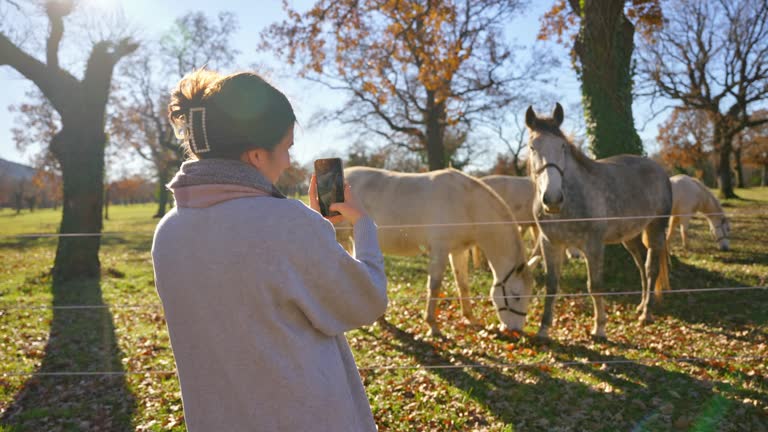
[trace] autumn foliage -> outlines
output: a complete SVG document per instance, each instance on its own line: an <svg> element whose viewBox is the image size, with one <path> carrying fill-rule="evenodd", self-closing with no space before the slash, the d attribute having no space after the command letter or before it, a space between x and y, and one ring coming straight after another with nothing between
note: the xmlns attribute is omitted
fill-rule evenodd
<svg viewBox="0 0 768 432"><path fill-rule="evenodd" d="M687 110L676 108L672 112L667 120L659 126L659 132L657 140L661 147L661 156L664 163L671 167L684 168L701 168L706 161L707 156L713 149L712 125L706 113L696 110Z"/></svg>
<svg viewBox="0 0 768 432"><path fill-rule="evenodd" d="M306 12L300 13L284 2L287 19L271 26L262 35L262 47L273 51L289 63L298 67L300 75L334 90L344 91L350 98L343 106L323 116L322 120L350 123L391 144L400 145L424 154L430 169L445 168L454 150L444 145L448 131L459 137L481 114L504 108L511 98L511 83L529 74L530 70L516 73L513 50L504 40L502 28L522 9L520 1L500 0L471 1L396 0L317 0Z"/></svg>
<svg viewBox="0 0 768 432"><path fill-rule="evenodd" d="M577 34L580 14L579 0L557 0L550 9L540 18L541 26L537 39L542 40L555 40L559 43L572 46ZM626 0L624 15L633 23L640 35L646 38L652 38L654 32L659 29L663 22L664 17L662 11L660 0Z"/></svg>

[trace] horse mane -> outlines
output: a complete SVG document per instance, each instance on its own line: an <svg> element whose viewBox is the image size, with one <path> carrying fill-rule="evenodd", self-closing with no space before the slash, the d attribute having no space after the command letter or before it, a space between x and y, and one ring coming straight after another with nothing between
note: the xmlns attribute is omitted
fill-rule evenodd
<svg viewBox="0 0 768 432"><path fill-rule="evenodd" d="M533 126L530 130L540 133L546 133L563 139L568 145L572 157L582 166L586 169L591 171L593 165L595 161L582 152L579 148L574 145L571 139L564 134L555 120L550 117L545 117L541 118L537 117L534 122ZM528 158L527 166L528 170L528 175L531 177L530 158Z"/></svg>
<svg viewBox="0 0 768 432"><path fill-rule="evenodd" d="M448 168L447 170L455 172L464 176L476 183L484 190L492 195L502 207L504 212L506 212L511 220L516 221L514 214L509 206L506 202L495 190L479 179L471 176L465 173L454 168Z"/></svg>
<svg viewBox="0 0 768 432"><path fill-rule="evenodd" d="M511 208L507 203L494 189L478 178L473 177L463 172L450 168L451 171L454 171L466 177L475 183L477 183L480 187L494 198L496 204L501 206L502 211L506 213L508 220L514 222L519 225L519 224ZM516 237L519 241L516 242L510 247L514 247L519 256L525 259L526 255L525 248L522 241L522 238L517 227L514 231L518 234Z"/></svg>
<svg viewBox="0 0 768 432"><path fill-rule="evenodd" d="M725 212L724 211L721 204L711 192L707 186L697 178L689 176L694 182L705 194L708 200L713 203L716 209L721 212Z"/></svg>

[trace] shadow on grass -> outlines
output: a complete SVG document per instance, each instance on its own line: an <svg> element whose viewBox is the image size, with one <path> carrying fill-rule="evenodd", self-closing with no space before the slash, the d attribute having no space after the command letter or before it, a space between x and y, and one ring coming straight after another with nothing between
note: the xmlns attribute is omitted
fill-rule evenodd
<svg viewBox="0 0 768 432"><path fill-rule="evenodd" d="M494 417L517 430L536 431L563 430L738 430L765 425L766 419L756 407L739 401L762 395L722 383L717 383L655 365L630 363L606 367L587 365L544 367L538 366L486 367L466 369L432 369L428 371L488 409ZM389 323L382 323L384 342L423 365L474 364L478 363L495 364L512 363L508 359L487 354L472 358L455 352L442 352L429 342L421 340ZM628 360L622 356L602 355L599 350L550 342L543 346L534 346L539 351L548 351L557 363L577 359L593 361Z"/></svg>
<svg viewBox="0 0 768 432"><path fill-rule="evenodd" d="M723 327L729 330L739 329L748 324L764 326L768 321L764 305L768 303L768 290L719 291L686 293L674 293L675 289L721 288L746 286L745 282L729 277L725 273L686 263L676 255L671 255L670 282L673 292L665 294L661 303L656 303L652 312L656 315L672 316L690 323L701 323ZM604 283L606 292L640 291L641 287L639 273L630 256L621 246L609 245L606 251ZM560 281L560 293L586 293L586 263L582 260L571 260L566 266ZM756 254L752 251L730 252L713 251L714 257L708 257L724 264L753 264L757 262L768 262L768 254L762 253ZM634 309L640 302L640 295L607 296L608 303L624 304ZM543 293L545 284L545 276L541 271L537 276L536 287ZM562 297L556 301L556 318L558 303L563 302ZM591 303L589 309L591 315Z"/></svg>
<svg viewBox="0 0 768 432"><path fill-rule="evenodd" d="M134 395L128 389L124 375L102 376L33 376L28 379L19 393L0 419L0 424L11 431L85 430L92 431L132 431L131 419L136 407ZM111 310L104 308L93 309L54 309L49 338L38 373L79 372L123 372L121 352L117 345ZM53 306L82 305L103 305L99 278L64 283L52 282Z"/></svg>
<svg viewBox="0 0 768 432"><path fill-rule="evenodd" d="M116 247L126 248L136 252L146 253L151 249L153 238L153 232L148 233L136 233L117 235L106 235L102 238L101 243L102 247Z"/></svg>
<svg viewBox="0 0 768 432"><path fill-rule="evenodd" d="M670 294L665 295L663 302L656 307L656 314L672 316L690 323L699 323L721 327L726 330L738 330L746 325L765 326L768 322L768 316L765 312L765 306L768 302L768 290L744 290L742 291L722 291ZM744 286L743 282L726 276L722 273L708 270L704 268L688 264L678 259L673 256L672 271L672 286L682 288L719 288Z"/></svg>

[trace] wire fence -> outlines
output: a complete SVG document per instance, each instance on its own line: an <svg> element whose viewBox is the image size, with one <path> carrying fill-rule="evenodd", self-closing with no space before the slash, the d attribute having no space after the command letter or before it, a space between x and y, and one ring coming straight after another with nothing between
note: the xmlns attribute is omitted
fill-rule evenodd
<svg viewBox="0 0 768 432"><path fill-rule="evenodd" d="M709 357L686 357L672 358L661 356L652 358L591 360L514 362L435 364L379 365L362 366L357 368L361 371L425 370L450 369L561 367L617 365L635 365L651 363L675 363L702 364L740 362L765 362L768 358L763 356ZM556 223L644 219L670 217L717 216L729 216L768 215L766 211L730 213L723 212L676 215L661 215L614 217L603 217L516 221L499 221L459 223L385 225L380 225L377 229L401 229L431 227L449 227L536 223ZM163 307L161 303L146 303L140 304L60 305L0 304L0 315L12 311L61 310L91 310L108 309L113 310L124 309L128 310L155 309ZM131 371L34 372L16 371L0 372L1 377L89 377L143 375L175 375L177 370L135 370ZM0 239L15 238L105 237L135 234L131 232L103 232L99 233L52 233L4 235ZM738 286L726 287L677 289L665 292L665 294L704 293L733 291L766 290L768 286ZM571 298L592 296L589 292L573 293L510 295L505 298L537 298L556 297ZM427 296L402 296L390 298L390 303L401 303L422 302L427 300ZM435 298L441 301L470 300L492 300L488 296L452 297L445 296ZM600 296L642 295L643 291L600 292Z"/></svg>
<svg viewBox="0 0 768 432"><path fill-rule="evenodd" d="M669 357L624 359L549 361L509 362L479 363L433 364L381 365L359 366L357 370L364 371L431 370L470 369L493 368L529 368L589 366L603 366L638 365L659 363L692 364L705 364L710 366L735 362L763 362L768 360L768 356L728 356L724 357ZM60 372L36 372L14 371L0 372L0 376L5 377L83 377L106 376L153 375L169 375L176 374L176 370L146 370L142 371L95 371L73 372L64 371Z"/></svg>
<svg viewBox="0 0 768 432"><path fill-rule="evenodd" d="M32 311L37 310L81 310L108 309L112 310L127 309L137 310L159 308L163 305L157 301L152 303L132 304L69 305L60 305L0 304L0 313L18 310ZM556 297L569 298L599 296L643 295L643 291L636 290L632 291L603 292L594 294L586 292L574 293L539 294L495 296L496 299L515 299ZM663 292L665 294L704 293L734 291L768 290L768 286L747 286L677 289ZM425 296L399 296L388 299L390 303L409 303L422 302L429 299ZM441 296L433 299L443 301L472 300L480 300L491 301L490 296L470 296L466 297L446 296Z"/></svg>
<svg viewBox="0 0 768 432"><path fill-rule="evenodd" d="M449 228L457 227L520 224L546 224L603 221L637 220L676 217L680 218L687 217L703 216L707 217L714 216L737 217L758 215L763 216L768 216L768 211L758 210L734 213L721 212L707 213L673 214L657 215L613 216L599 217L527 220L484 221L426 224L412 224L380 225L376 226L380 230L424 228L428 227ZM47 238L94 237L122 236L136 234L136 232L100 232L98 233L37 233L2 235L0 239ZM353 228L342 225L335 228L339 230L349 230ZM153 232L147 231L140 234L149 235Z"/></svg>

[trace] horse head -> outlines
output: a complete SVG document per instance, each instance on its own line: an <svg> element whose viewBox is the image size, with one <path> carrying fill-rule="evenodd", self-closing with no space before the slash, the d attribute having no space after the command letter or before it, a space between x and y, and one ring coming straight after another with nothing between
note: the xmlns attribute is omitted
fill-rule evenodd
<svg viewBox="0 0 768 432"><path fill-rule="evenodd" d="M567 153L570 145L559 128L563 121L564 115L562 106L557 102L551 118L539 118L530 105L527 110L525 119L529 132L528 148L529 152L529 166L530 174L537 188L537 197L545 213L556 214L560 212L566 201L566 197L563 188L563 179L565 174Z"/></svg>
<svg viewBox="0 0 768 432"><path fill-rule="evenodd" d="M730 221L724 214L718 224L710 223L710 232L715 238L718 244L721 251L730 251L729 239L731 228Z"/></svg>
<svg viewBox="0 0 768 432"><path fill-rule="evenodd" d="M497 274L494 285L491 290L491 299L497 310L498 316L503 328L515 331L522 331L524 326L533 285L532 270L541 259L541 256L534 256L528 262L524 262L512 268L505 274Z"/></svg>

